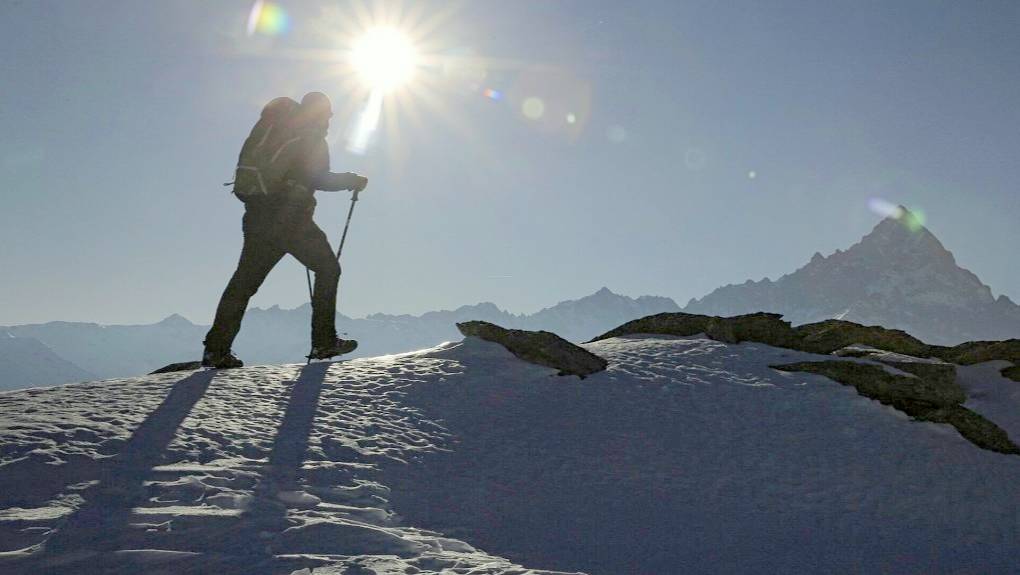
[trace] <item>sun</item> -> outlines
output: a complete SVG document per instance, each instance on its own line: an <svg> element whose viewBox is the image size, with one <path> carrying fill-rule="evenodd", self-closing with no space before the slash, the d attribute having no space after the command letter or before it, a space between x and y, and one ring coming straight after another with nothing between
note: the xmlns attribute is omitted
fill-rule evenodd
<svg viewBox="0 0 1020 575"><path fill-rule="evenodd" d="M407 35L395 28L387 27L377 27L368 30L355 42L350 54L351 63L369 89L374 92L383 93L391 92L409 83L414 76L418 65L418 56L417 51Z"/></svg>

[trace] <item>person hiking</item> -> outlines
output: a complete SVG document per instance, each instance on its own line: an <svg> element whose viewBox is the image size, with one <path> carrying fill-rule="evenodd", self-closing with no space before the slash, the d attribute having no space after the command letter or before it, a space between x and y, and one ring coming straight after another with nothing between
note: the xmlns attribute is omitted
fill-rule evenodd
<svg viewBox="0 0 1020 575"><path fill-rule="evenodd" d="M331 102L325 94L312 91L303 97L299 105L287 98L277 98L263 110L263 120L271 113L282 117L276 125L271 126L255 145L263 145L274 128L288 130L285 143L281 144L271 158L277 160L286 146L288 153L279 183L265 182L257 169L239 165L239 176L244 168L254 169L262 194L241 195L235 181L235 194L246 202L242 225L244 240L238 266L222 294L212 326L204 340L203 367L230 368L244 366L231 349L250 299L257 291L273 267L287 254L292 255L315 274L312 308L311 334L312 348L308 359L325 359L353 351L358 343L336 337L335 320L337 291L341 268L324 232L313 221L316 191L365 190L368 179L355 173L331 173L328 146L325 139L332 114ZM241 155L243 160L250 147L247 141ZM256 139L257 124L248 141ZM278 109L285 108L288 102L292 107L281 113Z"/></svg>

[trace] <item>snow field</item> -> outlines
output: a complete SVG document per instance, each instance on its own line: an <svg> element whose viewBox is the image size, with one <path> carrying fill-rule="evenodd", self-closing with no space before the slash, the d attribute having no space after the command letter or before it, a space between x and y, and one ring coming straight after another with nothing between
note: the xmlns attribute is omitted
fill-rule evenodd
<svg viewBox="0 0 1020 575"><path fill-rule="evenodd" d="M465 379L412 388L406 400L426 414L444 414L443 423L456 439L455 449L428 456L423 465L394 470L382 480L393 489L390 500L409 522L455 535L517 562L597 573L928 573L953 572L1012 573L1020 520L1016 482L1020 475L1020 459L977 449L949 426L911 421L907 416L818 375L778 373L768 365L833 358L749 343L730 345L701 338L641 337L607 339L584 347L610 360L610 370L582 380L523 373L514 380L504 369L483 369L484 362L469 359Z"/></svg>
<svg viewBox="0 0 1020 575"><path fill-rule="evenodd" d="M520 361L500 346L471 338L420 352L335 363L160 375L0 394L0 573L186 573L541 574L522 565L594 574L944 572L1012 573L1020 520L1016 490L1020 459L977 449L946 425L920 423L821 376L775 372L769 365L831 358L750 343L730 345L706 339L644 336L604 340L584 347L610 360L609 370L582 380ZM961 375L975 408L1013 433L996 406L1009 389L976 368Z"/></svg>
<svg viewBox="0 0 1020 575"><path fill-rule="evenodd" d="M539 574L477 550L467 543L401 524L387 502L388 488L372 478L378 460L407 461L438 447L447 436L439 425L422 419L414 409L399 402L402 388L444 372L438 360L422 357L409 362L398 357L375 360L164 375L107 384L83 384L3 396L7 437L15 437L20 449L11 449L0 472L18 492L29 492L30 477L17 477L23 462L37 456L31 447L48 438L46 457L67 459L64 448L96 454L99 461L81 474L88 482L64 487L54 500L39 492L2 511L3 573L37 573L130 572L143 564L148 572L187 573L288 573L331 565L335 572L416 573ZM128 462L111 470L102 468L102 455L52 435L49 429L63 421L74 421L77 429L91 429L105 422L89 405L110 387L120 402L110 409L125 411L124 429L112 436L133 438L121 450ZM28 418L16 415L18 409L31 411ZM48 426L34 418L52 418Z"/></svg>

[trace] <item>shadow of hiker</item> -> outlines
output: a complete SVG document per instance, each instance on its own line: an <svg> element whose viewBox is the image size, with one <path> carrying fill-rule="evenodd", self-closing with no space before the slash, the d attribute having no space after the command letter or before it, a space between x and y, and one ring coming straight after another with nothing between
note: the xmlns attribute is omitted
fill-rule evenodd
<svg viewBox="0 0 1020 575"><path fill-rule="evenodd" d="M60 526L58 531L41 545L45 553L65 553L73 551L101 551L110 549L116 542L115 530L125 527L132 508L145 499L144 481L151 469L160 463L161 456L174 437L178 428L207 390L216 371L199 371L177 382L164 400L138 427L119 453L113 457L100 471L99 483L83 493L86 502Z"/></svg>
<svg viewBox="0 0 1020 575"><path fill-rule="evenodd" d="M332 363L317 363L304 366L293 383L283 419L275 437L272 449L254 492L252 503L242 516L243 520L238 529L222 534L222 540L232 555L248 557L248 561L235 572L251 575L271 572L274 553L273 544L275 537L292 525L287 518L287 507L301 507L305 502L300 499L301 495L309 497L300 490L301 469L305 458L326 374ZM219 573L232 573L235 571L221 569Z"/></svg>
<svg viewBox="0 0 1020 575"><path fill-rule="evenodd" d="M280 487L295 487L306 452L326 374L332 363L315 363L303 367L292 388L286 411L275 439L269 458L266 473Z"/></svg>

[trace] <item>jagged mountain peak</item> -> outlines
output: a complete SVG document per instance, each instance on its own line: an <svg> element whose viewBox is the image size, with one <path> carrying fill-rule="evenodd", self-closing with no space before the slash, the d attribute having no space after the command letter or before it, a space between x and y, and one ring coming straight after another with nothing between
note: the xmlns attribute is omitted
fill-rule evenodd
<svg viewBox="0 0 1020 575"><path fill-rule="evenodd" d="M855 247L881 247L893 251L923 251L952 259L952 255L929 229L925 227L923 217L900 206L899 211L887 217L878 223L873 230L860 241Z"/></svg>
<svg viewBox="0 0 1020 575"><path fill-rule="evenodd" d="M824 256L816 252L804 266L774 282L753 282L722 287L700 299L690 301L684 311L713 315L733 315L763 311L782 313L795 324L838 318L869 325L876 324L905 330L934 343L950 344L979 339L1003 339L1020 336L1020 308L1009 300L995 299L991 290L976 275L960 266L953 255L925 225L921 215L900 206L886 210L887 214L871 231L849 249Z"/></svg>

